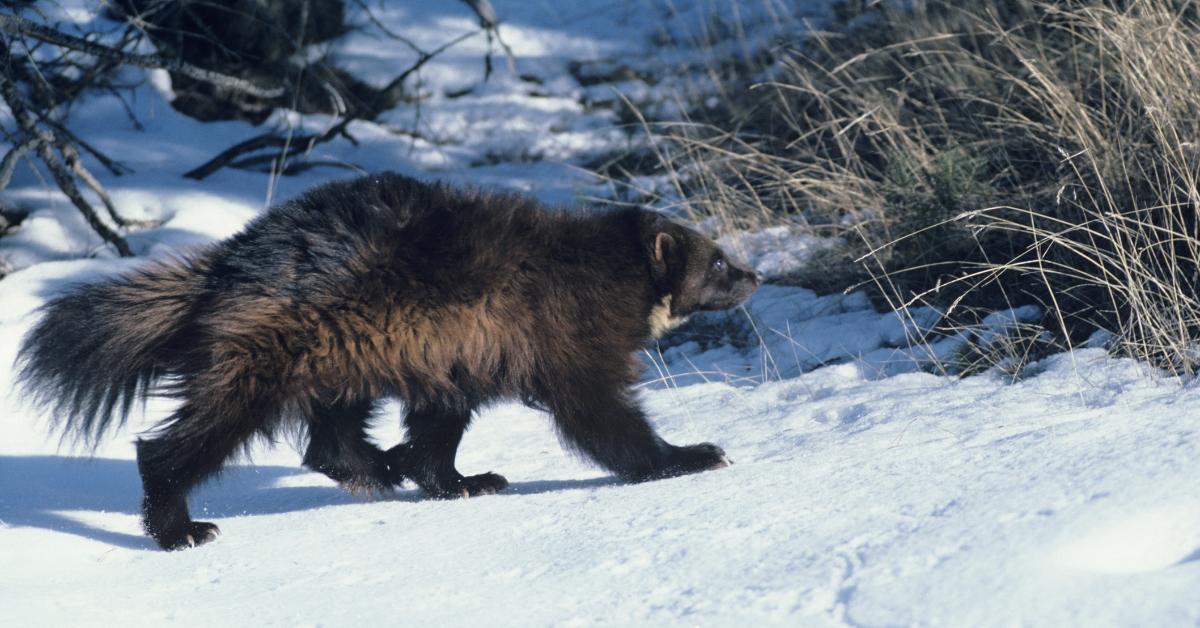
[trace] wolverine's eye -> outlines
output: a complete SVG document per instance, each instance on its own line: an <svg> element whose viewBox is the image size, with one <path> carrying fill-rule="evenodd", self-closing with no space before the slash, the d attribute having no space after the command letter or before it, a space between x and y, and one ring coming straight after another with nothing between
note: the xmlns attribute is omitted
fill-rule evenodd
<svg viewBox="0 0 1200 628"><path fill-rule="evenodd" d="M723 272L726 267L726 263L723 258L719 258L714 260L712 264L712 269L717 272Z"/></svg>

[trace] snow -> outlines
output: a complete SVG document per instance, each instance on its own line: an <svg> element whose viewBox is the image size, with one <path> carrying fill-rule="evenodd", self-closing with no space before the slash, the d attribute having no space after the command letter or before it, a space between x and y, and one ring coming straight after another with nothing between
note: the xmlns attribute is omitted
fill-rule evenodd
<svg viewBox="0 0 1200 628"><path fill-rule="evenodd" d="M61 446L14 389L10 364L38 306L71 284L129 270L143 260L118 260L99 244L67 201L26 166L5 195L35 211L16 233L0 239L0 255L17 270L0 283L0 625L499 625L1120 625L1195 626L1200 615L1200 388L1092 347L1045 358L1016 379L998 370L959 380L937 369L965 342L993 343L1015 325L1037 320L1042 312L1027 306L986 316L979 328L914 348L907 345L938 323L940 312L923 308L906 317L876 310L862 293L820 295L800 287L767 284L740 311L700 316L645 354L647 369L638 393L665 439L681 444L709 441L722 445L736 464L716 472L629 486L562 451L547 416L515 403L482 411L460 449L459 468L468 474L494 470L512 482L503 494L453 501L427 500L410 487L373 499L354 497L304 467L291 443L261 444L191 498L193 514L221 525L221 539L198 550L161 553L138 527L140 487L131 439L169 412L170 403L153 399L93 455ZM497 58L497 75L480 87L482 37L428 66L420 134L437 142L390 132L388 126L411 127L413 110L399 108L382 123L351 126L361 145L322 144L317 157L462 182L524 189L551 203L575 202L604 188L574 165L632 140L610 109L583 106L587 95L613 86L580 86L566 70L570 61L631 60L641 74L707 54L681 46L647 52L650 40L687 39L700 17L737 3L591 0L557 3L495 2L522 73L536 73L541 85L510 76ZM225 147L261 131L243 123L202 124L180 117L165 103L170 81L157 74L131 104L146 130L136 130L111 96L96 97L72 115L72 129L136 170L119 178L95 168L124 215L163 222L129 236L142 257L166 256L233 234L268 203L345 172L322 168L272 182L263 174L223 170L202 184L178 176ZM787 225L721 239L767 277L783 277L827 243ZM385 22L429 48L472 26L472 17L460 3L371 3ZM355 70L381 83L409 62L404 51L366 29L338 46ZM372 435L386 446L399 441L399 405L391 405ZM774 25L778 2L742 3L747 22ZM647 100L669 97L673 81L620 83ZM267 126L323 128L328 118L277 114ZM88 16L69 3L61 11L83 25Z"/></svg>
<svg viewBox="0 0 1200 628"><path fill-rule="evenodd" d="M0 467L0 552L9 568L0 570L0 620L7 625L177 621L191 626L219 622L347 625L371 617L424 625L694 624L890 624L1193 625L1200 620L1200 498L1193 481L1200 469L1200 438L1183 419L1200 409L1200 393L1093 350L1054 358L1041 375L1012 385L988 375L955 382L924 372L874 380L848 364L750 388L713 383L644 392L646 404L666 438L680 443L715 439L736 462L721 471L640 485L622 485L562 454L544 416L510 404L484 412L461 449L460 469L503 472L513 484L505 494L460 501L426 501L410 489L377 501L358 500L298 466L299 457L286 446L256 451L253 465L238 466L193 497L193 512L221 523L223 537L198 551L158 553L137 528L139 486L127 433L91 461L58 455L28 424L6 421Z"/></svg>

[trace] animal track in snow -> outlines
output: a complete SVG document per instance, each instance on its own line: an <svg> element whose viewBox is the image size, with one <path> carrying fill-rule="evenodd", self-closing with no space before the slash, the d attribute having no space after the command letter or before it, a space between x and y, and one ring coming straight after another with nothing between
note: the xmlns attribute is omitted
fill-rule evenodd
<svg viewBox="0 0 1200 628"><path fill-rule="evenodd" d="M818 423L831 425L839 429L848 430L855 427L858 422L869 414L869 409L865 404L857 403L846 407L825 409L818 411L813 418Z"/></svg>

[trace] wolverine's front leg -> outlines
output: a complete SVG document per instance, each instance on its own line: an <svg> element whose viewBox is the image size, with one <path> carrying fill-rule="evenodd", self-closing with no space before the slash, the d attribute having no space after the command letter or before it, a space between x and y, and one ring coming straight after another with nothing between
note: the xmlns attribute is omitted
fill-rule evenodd
<svg viewBox="0 0 1200 628"><path fill-rule="evenodd" d="M389 450L386 455L389 465L397 475L396 484L403 478L411 480L429 495L442 498L460 497L493 494L507 487L508 483L505 477L492 473L464 477L455 467L456 452L472 414L468 411L434 406L411 408L406 416L407 441Z"/></svg>
<svg viewBox="0 0 1200 628"><path fill-rule="evenodd" d="M629 389L619 381L607 381L592 374L563 381L571 385L559 385L548 394L548 402L560 431L570 444L603 466L629 481L642 481L694 473L728 466L730 462L721 448L709 443L686 446L672 445L658 436L648 422Z"/></svg>

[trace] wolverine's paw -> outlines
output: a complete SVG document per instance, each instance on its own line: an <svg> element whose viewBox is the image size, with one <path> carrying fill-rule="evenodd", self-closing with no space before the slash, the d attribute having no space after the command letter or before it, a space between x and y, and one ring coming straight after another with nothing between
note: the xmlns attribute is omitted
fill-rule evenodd
<svg viewBox="0 0 1200 628"><path fill-rule="evenodd" d="M344 481L339 481L339 486L356 498L370 500L380 498L392 493L395 487L390 485L385 485L372 478L355 477Z"/></svg>
<svg viewBox="0 0 1200 628"><path fill-rule="evenodd" d="M169 551L195 547L214 541L220 535L220 530L215 524L201 521L191 521L176 530L153 536L162 548Z"/></svg>
<svg viewBox="0 0 1200 628"><path fill-rule="evenodd" d="M508 487L508 481L501 475L489 472L484 474L464 477L459 483L460 495L465 498L474 496L487 495L491 495L503 490Z"/></svg>
<svg viewBox="0 0 1200 628"><path fill-rule="evenodd" d="M695 473L722 468L730 465L731 461L720 447L710 443L704 443L695 445L680 447L672 446L667 455L666 464L652 477L657 478L664 478Z"/></svg>
<svg viewBox="0 0 1200 628"><path fill-rule="evenodd" d="M462 477L456 481L448 482L436 488L426 490L431 496L444 499L465 498L477 496L495 494L508 486L508 482L503 476L493 473L486 473L478 475Z"/></svg>

